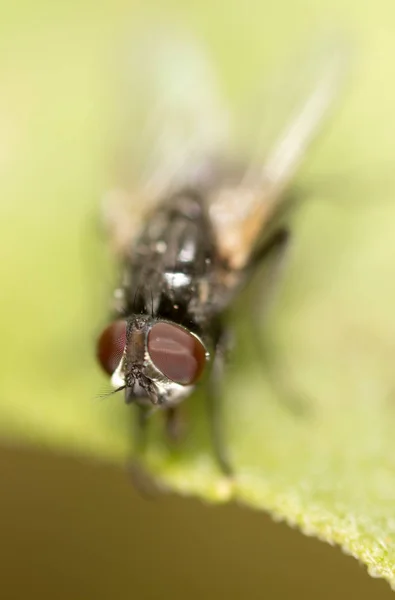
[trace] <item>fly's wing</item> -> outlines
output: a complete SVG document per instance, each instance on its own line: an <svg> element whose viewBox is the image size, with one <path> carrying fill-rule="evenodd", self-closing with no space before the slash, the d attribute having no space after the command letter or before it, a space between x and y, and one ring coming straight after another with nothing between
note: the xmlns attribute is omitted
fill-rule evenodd
<svg viewBox="0 0 395 600"><path fill-rule="evenodd" d="M313 48L308 57L299 61L287 74L283 81L277 81L275 86L277 93L272 91L267 100L261 104L259 111L252 111L254 133L250 138L250 163L236 183L226 184L213 190L209 200L210 216L216 230L220 253L233 272L235 285L237 281L236 272L246 266L254 250L265 238L265 232L270 230L269 226L283 204L283 193L298 169L310 145L330 112L344 80L349 60L347 50L343 42L330 39Z"/></svg>
<svg viewBox="0 0 395 600"><path fill-rule="evenodd" d="M120 100L117 105L118 129L115 136L121 141L116 156L116 185L108 191L103 200L102 211L113 248L119 255L127 252L144 216L162 199L185 186L196 187L208 186L211 175L212 157L221 153L226 146L228 135L228 114L221 101L217 83L209 61L199 46L189 36L182 36L179 31L157 29L153 28L144 36L121 52L125 59L116 69L120 76L116 85L116 94Z"/></svg>

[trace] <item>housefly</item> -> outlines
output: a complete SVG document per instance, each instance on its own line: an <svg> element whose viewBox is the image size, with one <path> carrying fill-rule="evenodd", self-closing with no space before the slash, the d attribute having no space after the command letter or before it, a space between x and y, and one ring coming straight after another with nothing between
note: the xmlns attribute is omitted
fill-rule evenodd
<svg viewBox="0 0 395 600"><path fill-rule="evenodd" d="M155 408L165 410L171 432L179 403L189 396L197 386L204 386L212 404L213 443L220 467L227 475L232 471L221 437L217 406L220 381L229 341L229 309L260 263L272 256L282 256L291 235L279 216L284 206L284 192L336 97L343 70L342 52L335 47L314 52L314 67L305 78L298 64L291 77L299 79L297 94L285 84L280 90L279 103L291 105L268 143L261 126L264 119L254 113L254 135L234 137L229 113L221 101L210 66L202 51L188 39L156 32L140 44L136 53L126 53L127 57L122 127L125 140L119 164L119 185L108 192L103 199L103 213L110 244L121 264L121 282L114 292L112 315L98 339L97 356L115 391L123 391L126 402L135 404L139 409L141 427L145 427L147 415Z"/></svg>

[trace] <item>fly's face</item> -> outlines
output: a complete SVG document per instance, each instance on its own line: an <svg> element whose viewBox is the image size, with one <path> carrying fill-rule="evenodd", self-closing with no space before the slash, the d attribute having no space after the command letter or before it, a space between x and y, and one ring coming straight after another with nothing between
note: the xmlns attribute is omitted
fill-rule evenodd
<svg viewBox="0 0 395 600"><path fill-rule="evenodd" d="M182 326L170 322L139 315L133 316L126 320L117 320L106 327L99 338L97 348L97 357L102 367L111 378L111 382L116 390L124 389L126 403L136 401L141 404L148 403L169 406L177 404L189 394L205 371L209 356L207 349L199 337Z"/></svg>

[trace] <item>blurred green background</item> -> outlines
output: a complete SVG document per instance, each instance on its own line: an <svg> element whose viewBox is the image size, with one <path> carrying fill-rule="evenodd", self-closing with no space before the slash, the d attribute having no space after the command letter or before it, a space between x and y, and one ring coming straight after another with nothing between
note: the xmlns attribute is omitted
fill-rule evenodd
<svg viewBox="0 0 395 600"><path fill-rule="evenodd" d="M386 453L388 471L392 473L391 447L379 441L392 438L395 322L392 315L395 297L394 178L395 134L394 120L395 6L388 0L362 5L355 0L328 2L280 0L274 5L262 2L128 3L122 1L19 2L6 5L0 24L0 231L2 252L0 306L1 333L0 420L3 448L0 454L0 509L2 597L7 598L173 598L190 597L307 598L390 597L389 586L368 576L353 558L255 512L233 506L211 508L196 501L169 497L153 502L142 501L134 492L123 469L106 463L122 464L129 449L130 414L118 401L99 402L93 399L102 382L93 361L92 347L106 304L108 270L96 220L97 203L110 176L109 143L112 133L112 62L115 48L129 26L132 32L143 13L184 22L209 44L230 96L237 98L263 65L271 69L305 39L328 26L340 26L357 48L355 83L346 104L297 183L309 195L324 201L303 207L297 225L300 237L272 332L280 362L290 367L290 382L342 410L350 417L360 401L369 427L372 422L371 403L386 405L385 421L367 438L371 450ZM394 490L384 477L379 483L390 515ZM246 430L238 428L235 437L246 437ZM250 439L263 434L252 427ZM279 436L288 436L287 422ZM282 438L274 443L274 457Z"/></svg>

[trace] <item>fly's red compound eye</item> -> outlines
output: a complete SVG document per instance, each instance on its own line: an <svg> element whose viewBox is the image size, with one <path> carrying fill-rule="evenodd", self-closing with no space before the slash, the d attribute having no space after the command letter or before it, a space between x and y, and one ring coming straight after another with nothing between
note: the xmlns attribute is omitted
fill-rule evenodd
<svg viewBox="0 0 395 600"><path fill-rule="evenodd" d="M204 368L206 361L206 356L205 349L202 343L190 333L181 328L176 325L162 322L154 325L149 332L147 347L152 361L156 367L167 377L171 380L182 385L189 385L195 383L200 376Z"/></svg>
<svg viewBox="0 0 395 600"><path fill-rule="evenodd" d="M107 374L112 375L118 366L122 357L126 342L126 321L122 320L118 320L113 322L104 329L97 342L97 358L102 368Z"/></svg>

